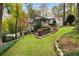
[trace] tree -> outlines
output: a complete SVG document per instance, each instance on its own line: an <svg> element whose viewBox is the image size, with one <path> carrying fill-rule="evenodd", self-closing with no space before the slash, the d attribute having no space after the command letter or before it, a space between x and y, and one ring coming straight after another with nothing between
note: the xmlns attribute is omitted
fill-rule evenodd
<svg viewBox="0 0 79 59"><path fill-rule="evenodd" d="M11 16L9 16L9 17L3 20L2 23L2 38L3 42L5 42L9 40L11 40L11 39L7 39L7 34L14 34L15 30L15 22L13 17ZM11 38L13 39L15 38Z"/></svg>
<svg viewBox="0 0 79 59"><path fill-rule="evenodd" d="M75 16L73 15L68 15L67 20L67 22L71 25L73 25L73 23L75 20Z"/></svg>
<svg viewBox="0 0 79 59"><path fill-rule="evenodd" d="M22 12L21 16L22 15L18 23L18 30L20 33L20 35L22 35L22 31L26 31L28 26L28 19L27 15L23 12Z"/></svg>
<svg viewBox="0 0 79 59"><path fill-rule="evenodd" d="M59 14L57 12L59 11L57 10L58 8L56 5L51 9L55 12L52 13L56 16Z"/></svg>
<svg viewBox="0 0 79 59"><path fill-rule="evenodd" d="M9 14L14 18L11 20L15 20L15 24L14 22L15 26L14 25L15 28L15 38L17 38L17 33L18 27L17 29L18 22L21 17L22 8L22 4L12 3L14 4L5 4L5 8L6 8L8 14ZM11 26L11 25L10 24L10 26Z"/></svg>
<svg viewBox="0 0 79 59"><path fill-rule="evenodd" d="M63 4L61 2L58 6L56 5L51 9L55 12L53 12L56 17L57 15L58 19L60 17L64 17L62 15L64 14L62 12L63 8Z"/></svg>
<svg viewBox="0 0 79 59"><path fill-rule="evenodd" d="M72 3L70 3L70 15L72 12Z"/></svg>
<svg viewBox="0 0 79 59"><path fill-rule="evenodd" d="M12 14L13 10L12 4L13 6L13 4L4 3L4 9L6 9L6 13L11 14Z"/></svg>
<svg viewBox="0 0 79 59"><path fill-rule="evenodd" d="M15 30L15 19L11 16L7 19L5 20L7 20L8 28L9 32L8 30L9 34L14 34ZM13 21L12 22L12 20L13 20Z"/></svg>
<svg viewBox="0 0 79 59"><path fill-rule="evenodd" d="M79 3L77 3L77 7L78 13L78 25L77 29L79 32Z"/></svg>
<svg viewBox="0 0 79 59"><path fill-rule="evenodd" d="M58 18L58 20L61 15L62 17L62 12L61 12L63 9L63 4L61 2L57 8Z"/></svg>
<svg viewBox="0 0 79 59"><path fill-rule="evenodd" d="M38 19L35 26L35 32L38 28L39 30L42 26L42 24Z"/></svg>
<svg viewBox="0 0 79 59"><path fill-rule="evenodd" d="M34 5L29 3L27 6L28 14L30 19L34 19L36 16L35 10L31 7Z"/></svg>
<svg viewBox="0 0 79 59"><path fill-rule="evenodd" d="M48 8L46 3L42 3L40 6L40 12L41 16L46 17L47 15L47 10Z"/></svg>
<svg viewBox="0 0 79 59"><path fill-rule="evenodd" d="M3 10L3 3L0 3L0 45L2 45L2 22Z"/></svg>
<svg viewBox="0 0 79 59"><path fill-rule="evenodd" d="M65 3L63 3L63 25L65 25Z"/></svg>
<svg viewBox="0 0 79 59"><path fill-rule="evenodd" d="M6 32L9 33L8 24L8 20L6 19L2 21L2 33L4 33L5 35Z"/></svg>
<svg viewBox="0 0 79 59"><path fill-rule="evenodd" d="M18 17L19 14L18 9L19 11L19 7L17 3L16 4L16 8L15 12L16 12L15 16L16 20L15 27L15 37L17 40L17 24L19 16Z"/></svg>
<svg viewBox="0 0 79 59"><path fill-rule="evenodd" d="M75 3L74 4L74 16L76 16L75 13L76 12Z"/></svg>

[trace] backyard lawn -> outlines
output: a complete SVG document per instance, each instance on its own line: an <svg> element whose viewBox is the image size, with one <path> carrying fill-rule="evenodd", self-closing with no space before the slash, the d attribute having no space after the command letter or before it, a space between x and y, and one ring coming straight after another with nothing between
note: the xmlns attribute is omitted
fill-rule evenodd
<svg viewBox="0 0 79 59"><path fill-rule="evenodd" d="M42 39L39 39L34 36L34 34L29 34L25 36L22 38L10 48L4 53L1 55L8 56L52 56L56 55L56 53L54 47L55 40L56 40L58 36L69 32L72 31L73 27L64 27L60 28L58 32L55 33L50 35L50 36L43 37Z"/></svg>

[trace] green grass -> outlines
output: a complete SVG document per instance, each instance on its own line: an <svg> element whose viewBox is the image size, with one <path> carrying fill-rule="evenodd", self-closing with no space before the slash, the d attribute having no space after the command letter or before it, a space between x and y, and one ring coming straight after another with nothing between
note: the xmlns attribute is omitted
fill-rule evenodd
<svg viewBox="0 0 79 59"><path fill-rule="evenodd" d="M20 40L13 46L10 48L3 54L1 55L8 56L50 56L54 55L52 56L56 55L56 53L54 49L54 45L55 41L59 35L61 35L69 32L72 31L72 27L62 27L64 28L60 28L59 31L55 33L50 35L51 36L47 36L41 39L37 39L33 34L30 34L25 36Z"/></svg>

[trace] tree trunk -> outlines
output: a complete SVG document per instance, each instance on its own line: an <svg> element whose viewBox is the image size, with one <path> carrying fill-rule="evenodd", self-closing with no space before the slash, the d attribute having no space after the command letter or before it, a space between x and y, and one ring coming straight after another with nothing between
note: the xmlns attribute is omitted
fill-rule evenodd
<svg viewBox="0 0 79 59"><path fill-rule="evenodd" d="M77 4L78 16L78 25L77 29L79 32L79 3Z"/></svg>
<svg viewBox="0 0 79 59"><path fill-rule="evenodd" d="M74 15L76 18L75 11L76 13L75 6L75 2L74 5Z"/></svg>
<svg viewBox="0 0 79 59"><path fill-rule="evenodd" d="M64 24L65 22L65 3L63 3L63 25L66 25Z"/></svg>
<svg viewBox="0 0 79 59"><path fill-rule="evenodd" d="M18 16L18 4L16 2L16 19L15 30L15 39L17 39L17 28Z"/></svg>
<svg viewBox="0 0 79 59"><path fill-rule="evenodd" d="M70 3L70 14L72 14L72 3Z"/></svg>
<svg viewBox="0 0 79 59"><path fill-rule="evenodd" d="M3 3L0 3L0 45L2 45L2 22L3 10Z"/></svg>
<svg viewBox="0 0 79 59"><path fill-rule="evenodd" d="M20 27L20 36L22 36L22 31Z"/></svg>

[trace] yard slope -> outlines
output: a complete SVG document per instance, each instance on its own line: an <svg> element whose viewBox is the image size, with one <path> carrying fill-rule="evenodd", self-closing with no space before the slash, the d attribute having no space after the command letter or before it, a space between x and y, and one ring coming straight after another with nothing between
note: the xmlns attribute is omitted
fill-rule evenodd
<svg viewBox="0 0 79 59"><path fill-rule="evenodd" d="M1 55L8 56L52 56L56 55L56 53L54 47L55 40L56 40L58 36L69 32L72 31L73 27L63 27L59 29L59 31L49 36L47 36L41 39L37 39L33 34L30 34L25 36L15 44L15 45L10 48L3 54Z"/></svg>

